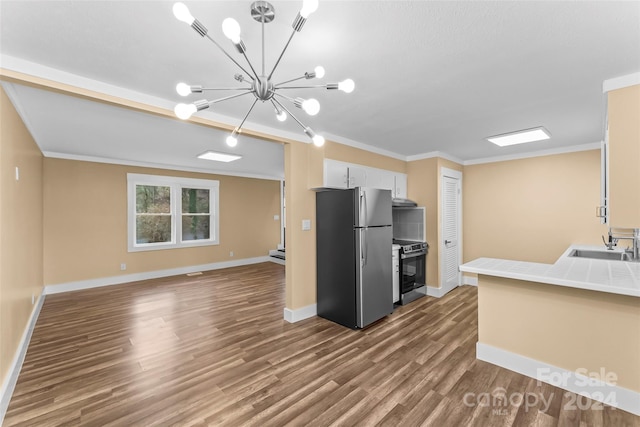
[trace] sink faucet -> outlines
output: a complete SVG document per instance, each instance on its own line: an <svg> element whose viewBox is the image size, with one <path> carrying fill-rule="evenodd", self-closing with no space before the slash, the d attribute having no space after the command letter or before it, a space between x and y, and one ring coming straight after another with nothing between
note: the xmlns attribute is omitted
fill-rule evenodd
<svg viewBox="0 0 640 427"><path fill-rule="evenodd" d="M607 239L606 241L604 236L602 236L602 239L604 243L608 250L613 250L613 249L617 244L618 243L618 239L613 237L611 227L608 232L608 242Z"/></svg>
<svg viewBox="0 0 640 427"><path fill-rule="evenodd" d="M618 229L617 231L613 231L610 227L608 234L609 240L608 244L605 240L605 244L609 250L612 250L619 240L631 240L632 242L631 248L625 249L625 253L627 253L633 261L640 261L640 230L639 228L623 230ZM604 241L604 235L603 238Z"/></svg>

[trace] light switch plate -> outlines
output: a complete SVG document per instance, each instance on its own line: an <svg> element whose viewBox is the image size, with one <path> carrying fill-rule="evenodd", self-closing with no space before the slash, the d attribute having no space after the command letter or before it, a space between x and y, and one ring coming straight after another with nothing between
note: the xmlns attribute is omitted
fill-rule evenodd
<svg viewBox="0 0 640 427"><path fill-rule="evenodd" d="M302 230L307 231L311 229L311 220L307 219L303 219L305 220L302 220Z"/></svg>
<svg viewBox="0 0 640 427"><path fill-rule="evenodd" d="M280 218L280 216L278 215L274 215L273 219L275 220L279 220Z"/></svg>

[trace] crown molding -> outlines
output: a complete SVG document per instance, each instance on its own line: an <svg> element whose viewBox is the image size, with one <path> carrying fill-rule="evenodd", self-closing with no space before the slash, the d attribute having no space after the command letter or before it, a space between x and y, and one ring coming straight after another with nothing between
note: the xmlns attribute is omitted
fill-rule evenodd
<svg viewBox="0 0 640 427"><path fill-rule="evenodd" d="M524 153L475 159L465 161L464 166L515 160L561 154L601 149L601 142L595 142L586 144L564 147L553 149Z"/></svg>
<svg viewBox="0 0 640 427"><path fill-rule="evenodd" d="M605 80L603 83L603 93L606 93L610 91L640 84L640 72L630 74L621 76L610 79Z"/></svg>
<svg viewBox="0 0 640 427"><path fill-rule="evenodd" d="M35 84L44 88L57 89L72 95L89 96L84 90L96 94L102 94L112 98L111 102L124 107L135 108L152 113L161 114L174 118L173 109L176 102L165 99L67 72L8 55L0 55L0 75L14 81L19 84ZM247 120L243 128L243 133L253 137L267 139L277 142L294 141L304 143L312 143L304 134L292 132L282 129L261 125ZM198 114L198 118L193 118L187 121L225 130L233 130L236 126L237 118L216 113L212 111L203 111ZM59 88L60 84L68 86L67 88Z"/></svg>
<svg viewBox="0 0 640 427"><path fill-rule="evenodd" d="M435 151L431 152L408 156L406 157L406 161L408 162L426 159L430 158L434 158L436 157L445 159L464 166L464 161L456 157L440 151Z"/></svg>
<svg viewBox="0 0 640 427"><path fill-rule="evenodd" d="M49 84L58 83L119 98L124 101L121 105L130 107L126 101L147 105L155 109L159 109L172 116L174 102L70 73L8 55L0 55L0 76L8 76L4 69L39 79L49 80ZM599 148L600 143L587 144L548 150L501 156L463 160L444 152L436 151L407 156L336 135L324 133L326 140L407 162L437 157L445 159L461 165L471 165L590 150ZM138 162L127 162L122 160L84 156L78 156L61 153L49 153L49 157L63 158L107 163L185 171L281 180L282 177L232 173L193 168ZM308 139L299 134L247 121L245 128L248 135L280 142L293 141L304 143L311 143ZM222 115L209 111L204 111L199 114L202 118L200 124L229 130L235 127L236 118ZM640 83L640 72L607 80L602 84L604 92ZM19 107L16 107L27 127L31 131L28 121ZM48 82L40 82L45 87ZM21 83L18 77L15 82ZM3 81L3 87L7 87ZM11 100L12 95L8 93Z"/></svg>
<svg viewBox="0 0 640 427"><path fill-rule="evenodd" d="M323 132L327 140L343 145L349 146L355 148L389 157L403 161L407 161L407 157L404 155L380 148L363 143L359 142L340 136Z"/></svg>
<svg viewBox="0 0 640 427"><path fill-rule="evenodd" d="M150 168L188 172L200 173L212 175L234 176L238 177L280 181L284 179L284 176L255 174L241 172L189 167L155 163L125 160L72 154L47 151L43 151L44 158L48 158L70 160L109 164L138 167Z"/></svg>

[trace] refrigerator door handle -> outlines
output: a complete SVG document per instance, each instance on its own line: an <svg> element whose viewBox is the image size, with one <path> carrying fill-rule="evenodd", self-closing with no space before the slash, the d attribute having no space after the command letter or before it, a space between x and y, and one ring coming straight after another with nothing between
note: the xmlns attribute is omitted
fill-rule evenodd
<svg viewBox="0 0 640 427"><path fill-rule="evenodd" d="M366 218L364 208L363 210L364 199L364 195L362 189L359 189L359 202L357 216L358 214L358 222L356 226L361 227L365 225Z"/></svg>
<svg viewBox="0 0 640 427"><path fill-rule="evenodd" d="M364 191L362 191L362 195L364 202L364 223L360 225L363 226L367 226L369 225L367 219L367 201L366 192Z"/></svg>
<svg viewBox="0 0 640 427"><path fill-rule="evenodd" d="M367 232L366 228L364 229L363 229L361 234L363 238L363 250L362 248L363 254L363 265L367 265L368 251L367 238L366 236Z"/></svg>
<svg viewBox="0 0 640 427"><path fill-rule="evenodd" d="M365 263L365 251L364 246L365 242L363 234L364 234L364 230L360 228L359 236L359 240L360 246L359 250L360 260L360 266L363 266Z"/></svg>

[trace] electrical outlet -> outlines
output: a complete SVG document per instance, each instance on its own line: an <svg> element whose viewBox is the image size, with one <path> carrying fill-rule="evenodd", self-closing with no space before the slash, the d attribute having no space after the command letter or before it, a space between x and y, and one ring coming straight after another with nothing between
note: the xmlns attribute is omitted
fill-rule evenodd
<svg viewBox="0 0 640 427"><path fill-rule="evenodd" d="M120 265L120 269L121 271L125 271L127 267L126 264L127 263L121 263Z"/></svg>
<svg viewBox="0 0 640 427"><path fill-rule="evenodd" d="M232 251L230 251L229 256L232 257L234 256L234 252Z"/></svg>
<svg viewBox="0 0 640 427"><path fill-rule="evenodd" d="M279 220L280 218L280 216L278 215L274 215L273 219L275 220Z"/></svg>

